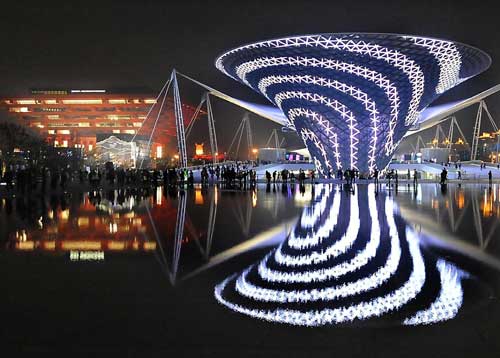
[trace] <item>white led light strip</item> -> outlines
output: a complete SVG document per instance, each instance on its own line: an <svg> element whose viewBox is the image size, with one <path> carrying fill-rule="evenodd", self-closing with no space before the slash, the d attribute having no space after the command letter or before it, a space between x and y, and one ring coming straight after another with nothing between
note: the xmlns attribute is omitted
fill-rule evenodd
<svg viewBox="0 0 500 358"><path fill-rule="evenodd" d="M302 128L300 132L301 137L303 141L306 145L309 140L320 152L327 167L328 172L333 168L329 161L328 156L323 144L314 132L306 128ZM323 175L327 174L320 161L313 155L314 162L315 164L315 168Z"/></svg>
<svg viewBox="0 0 500 358"><path fill-rule="evenodd" d="M316 193L314 200L316 201L312 208L305 208L301 216L300 223L301 227L308 229L313 227L316 222L323 212L325 211L328 199L333 192L334 191L329 191L329 195L325 195L325 187L322 187L322 189Z"/></svg>
<svg viewBox="0 0 500 358"><path fill-rule="evenodd" d="M426 48L435 57L438 62L440 70L439 81L435 90L437 94L440 94L460 83L460 77L459 79L460 69L462 64L461 55L454 43L447 41L420 37L405 36L403 38L412 40L417 45Z"/></svg>
<svg viewBox="0 0 500 358"><path fill-rule="evenodd" d="M375 163L377 148L377 138L379 119L377 107L376 103L364 92L354 86L349 85L339 81L316 76L304 75L282 75L278 76L269 76L264 78L259 81L258 88L265 96L269 98L267 92L268 87L272 85L284 83L304 83L328 88L332 88L340 92L348 95L362 103L365 109L369 114L372 125L372 134L370 140L369 161L369 171L372 172L375 168ZM295 127L295 124L290 115L290 119Z"/></svg>
<svg viewBox="0 0 500 358"><path fill-rule="evenodd" d="M281 108L282 101L290 99L301 99L307 101L324 105L330 108L339 114L341 118L347 122L350 134L350 165L352 169L357 169L357 157L359 138L358 139L359 132L357 125L357 121L353 113L349 109L349 108L337 100L313 93L298 91L288 91L277 94L275 98L277 105Z"/></svg>
<svg viewBox="0 0 500 358"><path fill-rule="evenodd" d="M338 218L340 211L341 194L338 192L334 192L334 197L332 205L329 210L328 217L322 225L315 231L307 234L304 238L300 237L296 237L294 231L292 231L288 240L287 241L288 246L294 249L307 249L318 244L322 243L323 239L329 236L337 224ZM303 225L301 219L300 223L302 227L307 228L307 226Z"/></svg>
<svg viewBox="0 0 500 358"><path fill-rule="evenodd" d="M259 301L272 302L305 302L322 300L326 301L341 297L353 296L360 293L365 292L380 286L390 278L396 272L401 256L401 250L399 242L399 238L394 221L393 212L393 208L388 198L386 200L386 215L390 229L390 252L386 263L371 275L355 281L336 286L309 290L289 291L268 289L255 286L247 280L248 273L252 267L244 271L242 275L236 280L236 290L242 295ZM378 220L374 224L378 225Z"/></svg>
<svg viewBox="0 0 500 358"><path fill-rule="evenodd" d="M298 117L303 116L312 120L316 124L320 126L323 132L328 138L329 142L333 148L333 153L335 158L335 162L337 169L342 168L340 157L340 149L338 141L338 137L334 130L329 121L319 114L313 111L303 108L291 108L287 113L289 118L293 121ZM313 131L309 130L304 132L303 141L307 146L304 137L311 140L311 136L308 134ZM326 151L323 156L328 163L327 168L332 169L331 165L327 158ZM324 149L324 144L319 147L313 139L314 144L322 153ZM319 142L319 140L315 134L314 136Z"/></svg>
<svg viewBox="0 0 500 358"><path fill-rule="evenodd" d="M302 326L317 326L335 323L349 322L358 319L362 320L383 315L388 312L396 310L414 298L420 292L425 281L426 276L424 262L419 247L417 239L410 229L407 229L407 239L409 246L410 255L412 259L412 271L409 278L402 286L387 294L358 304L331 309L328 308L319 310L306 311L302 311L280 308L273 310L252 309L230 302L223 297L222 293L227 284L234 276L229 277L220 284L216 286L214 294L217 300L232 310L257 318L273 322L285 323Z"/></svg>
<svg viewBox="0 0 500 358"><path fill-rule="evenodd" d="M271 269L267 267L267 263L271 255L266 256L263 261L259 264L258 269L259 274L264 280L272 282L303 283L317 282L339 277L348 273L356 271L369 262L375 255L380 242L380 233L379 229L375 229L372 233L369 241L363 250L360 250L355 257L348 261L345 261L335 266L324 269L312 270L300 272L284 272ZM386 202L386 212L393 212L392 202ZM394 233L393 228L390 233Z"/></svg>
<svg viewBox="0 0 500 358"><path fill-rule="evenodd" d="M384 91L391 104L390 106L391 110L389 123L389 127L385 147L387 155L391 154L395 148L393 137L398 118L400 102L397 87L381 73L369 69L365 67L332 59L321 58L321 59L305 57L265 57L246 62L238 66L236 71L241 80L249 86L252 87L246 79L247 74L256 70L263 68L275 66L289 66L316 67L334 70L347 73L352 74L372 82Z"/></svg>
<svg viewBox="0 0 500 358"><path fill-rule="evenodd" d="M349 38L336 37L320 35L313 35L309 36L299 36L261 42L238 48L225 54L218 59L216 63L217 67L227 74L223 68L222 59L232 53L246 49L267 47L265 48L308 47L318 47L355 53L368 56L388 63L405 73L409 81L412 88L412 97L409 104L408 114L405 120L405 125L410 125L414 123L418 117L419 113L418 109L424 90L425 80L424 75L420 67L416 62L397 50L393 50L382 46L365 41L356 41Z"/></svg>
<svg viewBox="0 0 500 358"><path fill-rule="evenodd" d="M414 325L429 324L447 320L454 318L457 314L463 302L463 291L461 283L461 278L467 275L463 271L459 270L454 266L439 258L437 265L440 275L441 288L439 295L429 308L419 311L413 316L404 320L402 324L409 325Z"/></svg>
<svg viewBox="0 0 500 358"><path fill-rule="evenodd" d="M344 235L339 240L335 240L332 245L325 249L320 251L313 251L312 253L308 254L293 256L288 255L282 251L284 243L280 245L275 252L274 256L274 260L279 264L287 266L297 266L315 264L325 262L331 258L336 257L344 253L350 249L354 243L358 235L360 227L359 210L358 195L356 190L355 194L350 197L350 217L349 224ZM327 223L326 226L333 228L332 223Z"/></svg>

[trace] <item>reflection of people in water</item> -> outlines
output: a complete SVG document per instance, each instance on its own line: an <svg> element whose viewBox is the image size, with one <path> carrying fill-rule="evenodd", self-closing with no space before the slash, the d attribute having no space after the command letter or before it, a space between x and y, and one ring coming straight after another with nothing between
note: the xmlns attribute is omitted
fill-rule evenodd
<svg viewBox="0 0 500 358"><path fill-rule="evenodd" d="M444 167L443 169L440 176L440 183L441 185L445 185L447 181L447 175L448 173L446 169Z"/></svg>

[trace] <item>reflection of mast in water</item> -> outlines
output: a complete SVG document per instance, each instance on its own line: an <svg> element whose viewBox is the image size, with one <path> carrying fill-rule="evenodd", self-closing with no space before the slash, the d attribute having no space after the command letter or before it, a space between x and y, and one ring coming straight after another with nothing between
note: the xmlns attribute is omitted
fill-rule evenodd
<svg viewBox="0 0 500 358"><path fill-rule="evenodd" d="M177 211L175 232L173 253L170 266L162 244L162 241L159 235L154 221L151 214L149 206L146 207L151 226L155 235L155 239L158 245L160 257L157 256L161 266L165 269L167 275L172 285L176 283L181 251L182 245L182 240L184 236L184 229L186 210L187 195L182 190L178 198L178 207Z"/></svg>
<svg viewBox="0 0 500 358"><path fill-rule="evenodd" d="M212 242L215 225L217 210L217 205L218 201L217 194L218 196L218 191L217 187L214 187L214 190L211 195L210 206L209 218L207 232L207 239L205 253L204 257L207 261L210 256L210 251L212 246Z"/></svg>
<svg viewBox="0 0 500 358"><path fill-rule="evenodd" d="M241 229L243 234L246 238L249 236L253 209L253 199L251 200L244 200L244 204L240 204L239 202L234 205L235 209L233 211L235 215L237 221ZM242 205L245 205L245 210L242 209ZM251 193L253 196L253 190ZM249 195L247 192L245 195Z"/></svg>
<svg viewBox="0 0 500 358"><path fill-rule="evenodd" d="M443 222L447 215L451 232L458 233L470 206L472 213L472 222L478 242L478 248L483 251L486 250L493 237L500 222L500 216L489 225L486 225L485 219L494 215L494 191L490 188L483 188L484 192L477 190L470 190L470 196L466 197L465 190L459 186L455 192L447 191L443 202L436 197L431 199L431 206L435 214L436 222ZM470 224L466 222L466 227ZM444 211L442 207L444 204Z"/></svg>
<svg viewBox="0 0 500 358"><path fill-rule="evenodd" d="M187 195L181 190L179 197L175 231L174 248L172 266L171 270L174 284L177 277L177 275L179 264L182 245L182 241L184 236L184 226L185 222L186 210Z"/></svg>

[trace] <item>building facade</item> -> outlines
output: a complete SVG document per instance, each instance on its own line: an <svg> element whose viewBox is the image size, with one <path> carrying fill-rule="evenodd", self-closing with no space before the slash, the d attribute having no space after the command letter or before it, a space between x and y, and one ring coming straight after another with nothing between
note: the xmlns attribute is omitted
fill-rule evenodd
<svg viewBox="0 0 500 358"><path fill-rule="evenodd" d="M151 135L160 106L153 92L142 89L127 89L123 90L103 89L92 90L86 89L32 89L28 96L20 96L4 97L0 99L0 108L7 117L38 132L49 144L59 147L80 149L85 153L95 150L97 142L111 136L115 136L124 140L129 140L134 137L147 141ZM174 111L172 98L168 98L160 116L152 137L151 158L162 158L168 155L173 155L176 150L176 135ZM184 119L187 123L195 112L195 108L183 104Z"/></svg>

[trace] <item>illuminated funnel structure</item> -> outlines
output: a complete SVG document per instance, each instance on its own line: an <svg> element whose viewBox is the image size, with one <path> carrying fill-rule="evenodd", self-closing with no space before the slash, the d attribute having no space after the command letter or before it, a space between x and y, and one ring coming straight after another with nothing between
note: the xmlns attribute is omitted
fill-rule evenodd
<svg viewBox="0 0 500 358"><path fill-rule="evenodd" d="M380 320L410 325L429 324L453 318L461 308L463 300L462 280L469 276L452 264L422 249L416 233L394 211L393 200L389 197L376 197L373 188L365 189L354 195L332 190L326 187L319 193L315 205L305 210L296 227L287 240L269 254L260 262L226 279L215 288L215 296L220 303L237 312L268 321L305 326L316 326ZM368 202L367 207L359 204Z"/></svg>
<svg viewBox="0 0 500 358"><path fill-rule="evenodd" d="M217 68L229 76L249 86L266 97L283 111L289 121L289 125L297 130L310 152L320 173L341 168L356 168L362 172L385 168L403 136L419 117L420 112L445 91L488 68L491 61L488 55L477 49L463 44L435 39L391 34L342 33L338 34L324 34L290 37L256 43L240 47L223 54L216 61Z"/></svg>

